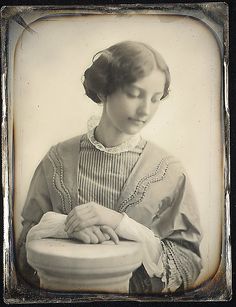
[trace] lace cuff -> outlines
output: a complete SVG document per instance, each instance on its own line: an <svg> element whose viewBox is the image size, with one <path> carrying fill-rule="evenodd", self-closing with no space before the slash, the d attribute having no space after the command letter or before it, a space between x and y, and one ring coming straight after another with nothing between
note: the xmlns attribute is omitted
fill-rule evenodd
<svg viewBox="0 0 236 307"><path fill-rule="evenodd" d="M171 241L163 240L161 243L163 251L162 256L162 261L164 268L162 280L165 286L162 292L174 292L183 285L184 290L188 288L192 285L198 274L196 267L193 262L187 254L179 246Z"/></svg>

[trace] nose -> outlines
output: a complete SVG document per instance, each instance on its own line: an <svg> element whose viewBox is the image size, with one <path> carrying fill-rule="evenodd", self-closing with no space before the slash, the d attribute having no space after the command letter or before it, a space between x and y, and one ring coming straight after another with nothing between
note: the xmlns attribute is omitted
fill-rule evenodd
<svg viewBox="0 0 236 307"><path fill-rule="evenodd" d="M137 115L148 116L150 112L151 101L151 98L147 97L144 97L140 102L137 112L139 114Z"/></svg>

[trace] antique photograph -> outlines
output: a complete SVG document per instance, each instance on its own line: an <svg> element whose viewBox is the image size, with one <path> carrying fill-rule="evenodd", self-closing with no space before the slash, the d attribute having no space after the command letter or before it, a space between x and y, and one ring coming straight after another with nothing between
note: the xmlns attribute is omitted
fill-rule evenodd
<svg viewBox="0 0 236 307"><path fill-rule="evenodd" d="M76 302L75 294L118 295L150 297L162 300L184 296L191 300L204 300L230 297L231 273L227 224L229 216L227 198L227 154L225 126L226 84L224 61L226 52L224 42L227 37L227 7L222 3L208 8L214 18L210 18L203 4L190 11L187 5L178 10L164 4L154 10L149 7L137 10L132 6L128 9L118 7L105 11L101 8L50 8L15 7L14 15L10 9L1 13L8 18L6 75L7 149L6 159L9 164L7 204L4 217L5 235L5 262L8 268L5 273L8 297L13 293L12 289L30 289L46 299L48 293L56 293L58 300L64 302L71 294ZM214 280L222 279L218 294L211 294Z"/></svg>

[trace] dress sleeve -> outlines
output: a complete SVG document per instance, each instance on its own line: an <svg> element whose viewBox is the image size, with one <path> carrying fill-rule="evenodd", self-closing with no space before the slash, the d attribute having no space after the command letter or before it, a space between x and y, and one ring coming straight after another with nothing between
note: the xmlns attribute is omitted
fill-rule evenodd
<svg viewBox="0 0 236 307"><path fill-rule="evenodd" d="M138 205L131 205L135 202L132 199L130 204L125 211L129 217L151 230L154 236L160 240L161 250L160 258L162 263L163 270L161 278L162 286L164 292L173 292L179 289L188 289L192 287L200 273L202 266L199 246L201 241L201 234L198 210L190 182L185 172L180 163L171 157L168 162L166 170L159 178L157 175L157 180L147 180L147 185L144 179L141 187L137 194L141 199L140 203L135 199ZM156 279L155 276L151 281L155 283ZM147 274L147 266L144 265ZM159 254L159 245L157 254ZM159 287L157 291L161 291Z"/></svg>
<svg viewBox="0 0 236 307"><path fill-rule="evenodd" d="M31 182L26 201L22 212L22 216L23 220L22 222L23 228L19 237L16 250L17 254L17 266L20 273L23 278L27 281L34 285L38 285L39 281L35 271L33 269L27 262L26 255L26 237L30 229L34 226L38 224L43 214L49 211L52 211L52 206L46 180L42 161L38 166L35 172Z"/></svg>
<svg viewBox="0 0 236 307"><path fill-rule="evenodd" d="M164 292L173 292L180 288L183 289L189 289L195 282L202 268L201 261L201 257L199 248L201 237L200 225L198 212L191 186L186 176L183 172L178 178L178 180L174 190L171 196L164 199L163 200L159 210L154 218L150 228L156 233L160 234L162 249L162 261L164 269L162 279L165 285Z"/></svg>

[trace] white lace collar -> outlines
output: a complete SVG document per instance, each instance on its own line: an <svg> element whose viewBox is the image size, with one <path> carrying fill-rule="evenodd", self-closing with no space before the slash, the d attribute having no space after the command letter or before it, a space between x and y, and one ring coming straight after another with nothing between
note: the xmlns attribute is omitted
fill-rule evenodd
<svg viewBox="0 0 236 307"><path fill-rule="evenodd" d="M141 137L140 135L136 135L132 137L128 140L124 142L119 145L112 147L106 147L95 139L94 135L96 127L87 132L87 136L89 140L98 150L108 153L113 154L117 154L129 151L133 149L139 143L141 139Z"/></svg>

